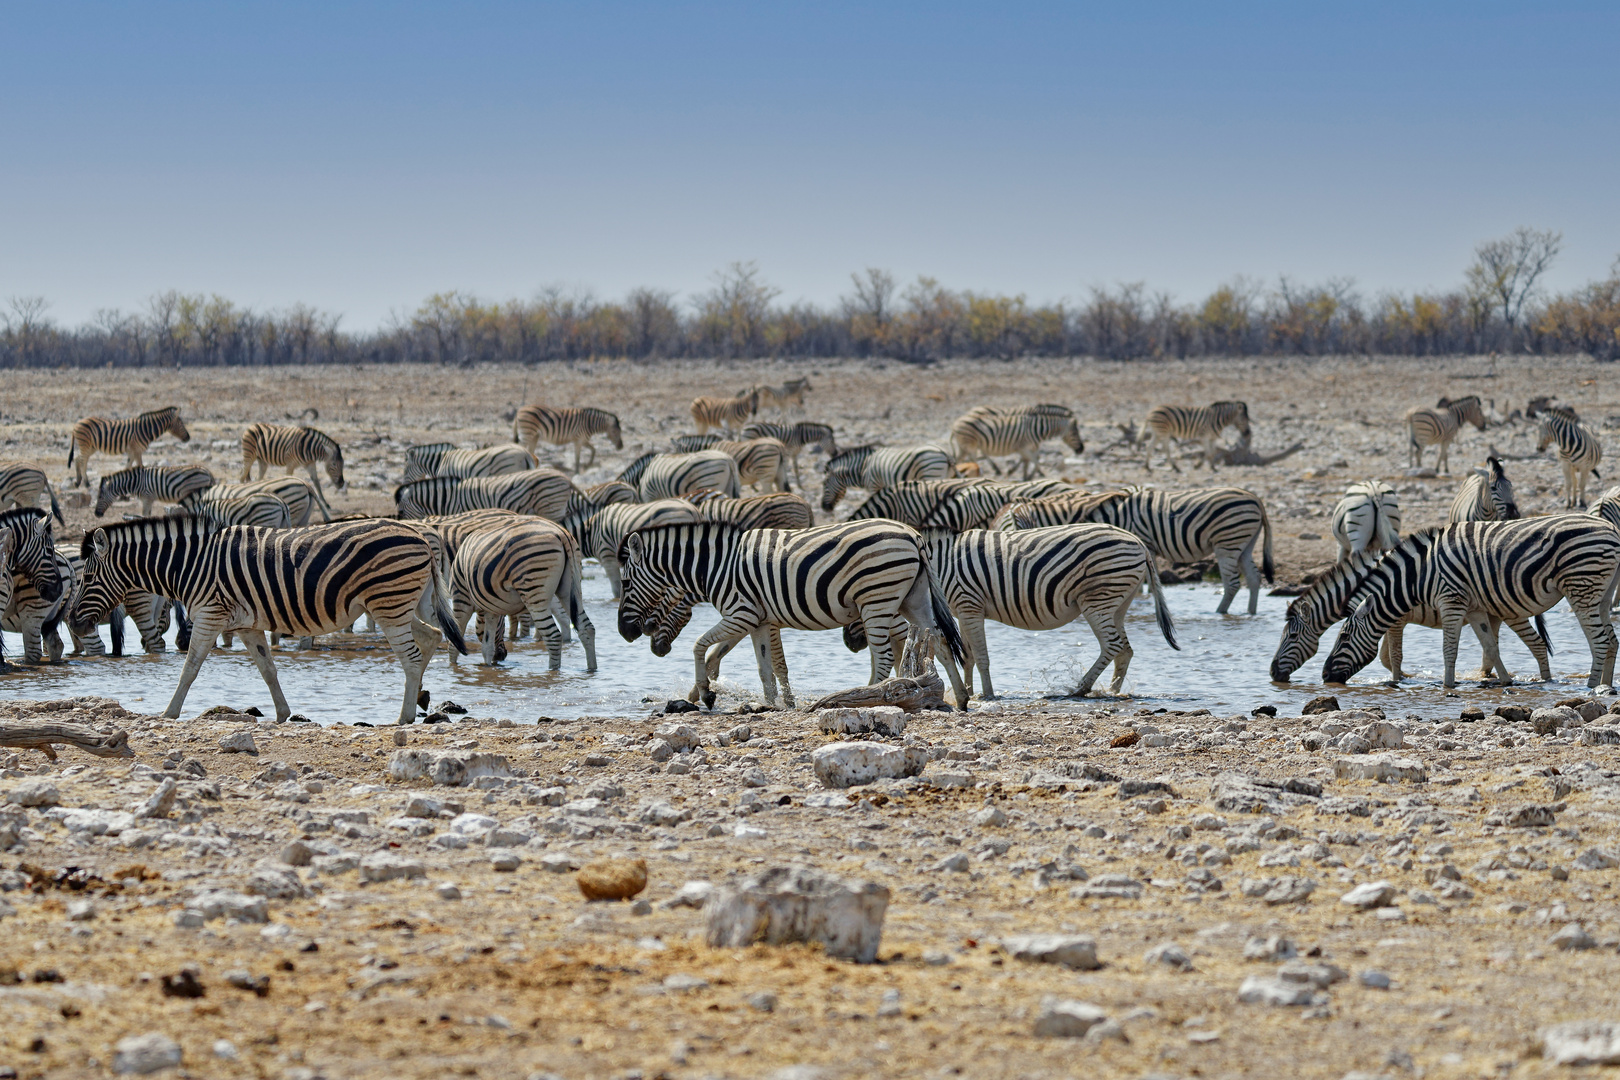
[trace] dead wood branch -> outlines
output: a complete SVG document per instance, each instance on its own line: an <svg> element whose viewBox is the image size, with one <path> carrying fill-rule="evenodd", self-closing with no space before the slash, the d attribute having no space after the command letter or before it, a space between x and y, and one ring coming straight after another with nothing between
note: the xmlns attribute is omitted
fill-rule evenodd
<svg viewBox="0 0 1620 1080"><path fill-rule="evenodd" d="M1212 462L1217 465L1232 466L1266 466L1286 458L1300 451L1306 445L1302 440L1278 453L1267 455L1255 453L1246 442L1233 447L1217 449L1212 456Z"/></svg>
<svg viewBox="0 0 1620 1080"><path fill-rule="evenodd" d="M930 671L919 677L894 677L877 684L859 687L830 694L808 706L810 711L828 708L869 708L879 706L897 706L910 713L926 710L948 711L951 707L945 700L943 681L936 672Z"/></svg>
<svg viewBox="0 0 1620 1080"><path fill-rule="evenodd" d="M56 761L55 745L71 745L97 757L135 757L134 751L128 746L128 733L121 729L99 731L85 725L73 724L44 724L36 725L0 724L0 746L6 746L40 750L49 760Z"/></svg>

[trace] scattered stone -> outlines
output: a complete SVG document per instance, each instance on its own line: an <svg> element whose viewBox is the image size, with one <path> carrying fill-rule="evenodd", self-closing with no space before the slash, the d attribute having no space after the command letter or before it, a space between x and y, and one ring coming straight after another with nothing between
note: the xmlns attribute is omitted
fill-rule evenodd
<svg viewBox="0 0 1620 1080"><path fill-rule="evenodd" d="M1243 951L1243 960L1250 961L1271 962L1295 958L1297 954L1297 948L1292 941L1284 937L1274 935L1270 937L1251 936L1245 943Z"/></svg>
<svg viewBox="0 0 1620 1080"><path fill-rule="evenodd" d="M1143 890L1142 883L1125 875L1101 875L1085 884L1071 889L1068 895L1077 899L1120 899L1135 900L1140 898Z"/></svg>
<svg viewBox="0 0 1620 1080"><path fill-rule="evenodd" d="M1482 708L1477 705L1469 705L1462 708L1458 719L1462 722L1482 722L1485 718L1485 714Z"/></svg>
<svg viewBox="0 0 1620 1080"><path fill-rule="evenodd" d="M50 782L41 780L30 780L18 785L3 796L6 801L28 808L45 808L57 806L60 802L60 794L58 788Z"/></svg>
<svg viewBox="0 0 1620 1080"><path fill-rule="evenodd" d="M1308 963L1298 959L1279 966L1276 973L1278 978L1284 981L1307 984L1318 989L1325 989L1348 978L1348 974L1342 969L1330 964L1322 963Z"/></svg>
<svg viewBox="0 0 1620 1080"><path fill-rule="evenodd" d="M183 1054L180 1045L168 1036L155 1032L144 1035L124 1038L115 1045L112 1070L117 1075L146 1075L182 1064Z"/></svg>
<svg viewBox="0 0 1620 1080"><path fill-rule="evenodd" d="M1100 1008L1091 1004L1069 999L1059 999L1053 996L1042 998L1033 1031L1037 1037L1079 1038L1084 1036L1098 1025L1106 1021L1108 1015Z"/></svg>
<svg viewBox="0 0 1620 1080"><path fill-rule="evenodd" d="M199 912L205 921L212 921L219 918L235 919L245 923L268 923L268 905L265 898L228 890L212 890L198 895L187 904L187 908Z"/></svg>
<svg viewBox="0 0 1620 1080"><path fill-rule="evenodd" d="M132 814L136 819L143 820L166 817L171 813L178 795L178 783L173 777L165 777L151 796L141 802L130 807Z"/></svg>
<svg viewBox="0 0 1620 1080"><path fill-rule="evenodd" d="M1262 1004L1277 1007L1302 1007L1314 1004L1317 996L1313 988L1307 983L1289 981L1273 976L1249 976L1241 984L1238 995L1240 1002L1248 1004Z"/></svg>
<svg viewBox="0 0 1620 1080"><path fill-rule="evenodd" d="M1009 820L1006 814L998 807L988 806L973 814L970 820L975 827L985 827L994 828L1004 826Z"/></svg>
<svg viewBox="0 0 1620 1080"><path fill-rule="evenodd" d="M1002 939L1000 947L1015 959L1035 963L1050 963L1076 970L1094 970L1102 967L1096 956L1096 941L1088 936L1049 934L1015 936Z"/></svg>
<svg viewBox="0 0 1620 1080"><path fill-rule="evenodd" d="M1565 951L1582 951L1596 947L1598 943L1579 923L1569 922L1548 941L1554 948Z"/></svg>
<svg viewBox="0 0 1620 1080"><path fill-rule="evenodd" d="M506 756L471 750L436 751L417 748L397 750L390 756L387 768L388 778L398 781L409 781L427 778L436 785L451 786L465 786L482 777L509 777L513 775Z"/></svg>
<svg viewBox="0 0 1620 1080"><path fill-rule="evenodd" d="M709 881L688 881L674 894L662 902L660 906L669 909L688 907L701 909L715 892L715 888Z"/></svg>
<svg viewBox="0 0 1620 1080"><path fill-rule="evenodd" d="M1275 718L1278 712L1277 706L1268 704L1259 706L1250 712L1251 717L1262 717Z"/></svg>
<svg viewBox="0 0 1620 1080"><path fill-rule="evenodd" d="M1337 697L1330 695L1323 695L1311 699L1301 708L1301 715L1311 715L1320 713L1341 711Z"/></svg>
<svg viewBox="0 0 1620 1080"><path fill-rule="evenodd" d="M684 973L675 973L665 977L661 985L667 993L683 994L706 989L710 986L709 981L693 975Z"/></svg>
<svg viewBox="0 0 1620 1080"><path fill-rule="evenodd" d="M903 778L922 774L928 759L926 749L914 746L895 746L872 742L838 742L821 746L811 753L811 763L815 774L825 787L838 789L871 783L880 779Z"/></svg>
<svg viewBox="0 0 1620 1080"><path fill-rule="evenodd" d="M1542 1030L1542 1059L1552 1064L1572 1066L1620 1064L1620 1025L1609 1021L1585 1020L1554 1025Z"/></svg>
<svg viewBox="0 0 1620 1080"><path fill-rule="evenodd" d="M868 964L876 959L890 890L875 882L848 882L808 868L780 866L743 882L740 887L719 889L706 908L706 940L711 947L739 947L759 941L774 944L801 942L821 943L827 955Z"/></svg>
<svg viewBox="0 0 1620 1080"><path fill-rule="evenodd" d="M1563 705L1550 708L1535 709L1531 714L1530 722L1535 733L1543 735L1552 734L1562 728L1577 728L1583 726L1586 720L1577 710Z"/></svg>
<svg viewBox="0 0 1620 1080"><path fill-rule="evenodd" d="M435 887L435 892L440 899L447 901L453 901L462 899L462 893L458 886L451 882L443 882Z"/></svg>
<svg viewBox="0 0 1620 1080"><path fill-rule="evenodd" d="M778 1000L774 993L763 991L750 994L746 1000L747 1004L756 1011L768 1013L773 1012Z"/></svg>
<svg viewBox="0 0 1620 1080"><path fill-rule="evenodd" d="M521 866L523 860L517 853L509 850L499 850L490 856L491 867L494 871L507 873L514 872Z"/></svg>
<svg viewBox="0 0 1620 1080"><path fill-rule="evenodd" d="M362 857L359 862L359 868L362 879L371 882L385 882L403 878L410 879L426 877L426 869L420 861L407 857L385 852L373 852Z"/></svg>
<svg viewBox="0 0 1620 1080"><path fill-rule="evenodd" d="M1271 906L1301 902L1308 898L1315 890L1317 883L1312 879L1296 876L1282 876L1277 878L1245 879L1239 887L1244 896L1258 899Z"/></svg>
<svg viewBox="0 0 1620 1080"><path fill-rule="evenodd" d="M1378 755L1368 758L1355 759L1345 758L1337 759L1334 763L1335 776L1340 779L1368 780L1385 783L1409 782L1414 783L1427 783L1428 773L1425 767L1416 760L1385 755Z"/></svg>
<svg viewBox="0 0 1620 1080"><path fill-rule="evenodd" d="M1393 903L1396 892L1395 888L1389 881L1377 881L1357 886L1340 897L1340 903L1362 910L1367 910L1387 906Z"/></svg>
<svg viewBox="0 0 1620 1080"><path fill-rule="evenodd" d="M1362 986L1371 989L1388 990L1392 984L1391 977L1383 971L1369 969L1360 973L1358 980Z"/></svg>
<svg viewBox="0 0 1620 1080"><path fill-rule="evenodd" d="M665 724L654 729L652 738L667 743L675 753L689 753L699 747L701 740L698 732L688 724Z"/></svg>
<svg viewBox="0 0 1620 1080"><path fill-rule="evenodd" d="M254 975L248 971L240 969L234 969L224 973L223 977L225 982L232 987L253 993L259 997L267 997L270 991L270 979L268 975Z"/></svg>
<svg viewBox="0 0 1620 1080"><path fill-rule="evenodd" d="M1151 968L1158 966L1165 966L1177 971L1191 971L1193 967L1192 959L1180 945L1166 942L1149 949L1144 955L1144 964Z"/></svg>
<svg viewBox="0 0 1620 1080"><path fill-rule="evenodd" d="M1114 737L1109 744L1111 748L1126 748L1134 746L1140 741L1141 737L1136 731L1131 731Z"/></svg>
<svg viewBox="0 0 1620 1080"><path fill-rule="evenodd" d="M225 735L218 740L219 749L226 753L243 753L258 757L259 752L251 730L244 728Z"/></svg>
<svg viewBox="0 0 1620 1080"><path fill-rule="evenodd" d="M1551 826L1556 823L1556 813L1563 808L1561 804L1553 806L1528 804L1509 808L1504 808L1487 813L1484 824L1506 827L1542 827Z"/></svg>
<svg viewBox="0 0 1620 1080"><path fill-rule="evenodd" d="M900 737L904 732L906 725L906 714L904 710L894 706L878 706L867 708L840 708L820 710L817 714L818 729L823 733L848 735L871 733L886 737Z"/></svg>
<svg viewBox="0 0 1620 1080"><path fill-rule="evenodd" d="M194 968L188 967L173 975L164 974L160 980L162 996L191 999L201 998L206 995L206 990Z"/></svg>
<svg viewBox="0 0 1620 1080"><path fill-rule="evenodd" d="M548 852L540 858L540 867L542 871L552 873L566 873L571 872L579 868L579 864L567 852Z"/></svg>
<svg viewBox="0 0 1620 1080"><path fill-rule="evenodd" d="M589 901L631 899L645 889L648 879L647 865L644 859L603 858L595 860L581 867L576 876L576 882L582 894Z"/></svg>
<svg viewBox="0 0 1620 1080"><path fill-rule="evenodd" d="M1589 849L1575 859L1575 867L1580 870L1587 871L1593 871L1611 869L1620 864L1616 857L1599 849Z"/></svg>
<svg viewBox="0 0 1620 1080"><path fill-rule="evenodd" d="M1522 705L1505 704L1494 707L1492 715L1498 716L1510 723L1530 721L1532 714L1532 710Z"/></svg>

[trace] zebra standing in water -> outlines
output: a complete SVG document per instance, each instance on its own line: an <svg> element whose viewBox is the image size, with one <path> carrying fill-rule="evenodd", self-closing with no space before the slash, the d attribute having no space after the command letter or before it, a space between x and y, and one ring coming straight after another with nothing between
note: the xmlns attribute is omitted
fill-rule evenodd
<svg viewBox="0 0 1620 1080"><path fill-rule="evenodd" d="M437 476L468 478L510 474L536 468L539 463L533 453L519 446L501 446L475 450L457 449L453 443L437 443L408 447L406 453L405 482Z"/></svg>
<svg viewBox="0 0 1620 1080"><path fill-rule="evenodd" d="M427 657L437 646L440 634L425 621L432 618L459 653L467 652L451 611L448 590L429 544L417 530L396 521L356 521L292 530L266 530L242 527L219 528L192 517L147 519L95 528L84 538L85 588L71 612L71 626L83 635L136 589L173 598L186 606L195 624L185 666L165 715L177 719L190 687L219 633L237 631L270 691L279 721L292 714L278 682L265 631L311 637L336 632L363 613L373 616L405 670L405 688L399 724L412 723Z"/></svg>
<svg viewBox="0 0 1620 1080"><path fill-rule="evenodd" d="M1023 463L1023 480L1041 475L1038 458L1040 444L1049 439L1058 438L1078 455L1084 449L1075 415L1071 409L1059 404L1038 404L1030 406L1006 410L985 406L974 409L958 418L951 427L950 437L955 465L989 459L993 472L999 476L1002 472L993 457L1000 455L1017 455Z"/></svg>
<svg viewBox="0 0 1620 1080"><path fill-rule="evenodd" d="M454 595L454 616L459 630L475 611L480 617L480 638L485 665L495 665L505 654L498 640L505 618L526 611L547 643L550 671L560 670L563 638L551 612L555 600L561 600L585 650L588 673L597 668L593 625L584 610L581 585L583 575L580 550L573 537L556 522L530 518L503 526L475 531L466 537L455 554L451 578Z"/></svg>
<svg viewBox="0 0 1620 1080"><path fill-rule="evenodd" d="M803 484L799 463L799 455L805 446L816 445L830 458L839 453L831 426L821 423L802 421L792 424L756 421L745 426L740 433L740 438L747 439L766 437L775 438L783 443L790 457L796 483Z"/></svg>
<svg viewBox="0 0 1620 1080"><path fill-rule="evenodd" d="M958 531L986 526L1009 502L1035 499L1075 491L1072 485L1053 479L1016 482L972 478L952 478L937 480L903 482L875 492L851 513L849 521L883 518L899 521L917 529L943 528Z"/></svg>
<svg viewBox="0 0 1620 1080"><path fill-rule="evenodd" d="M734 397L697 397L691 404L691 414L700 434L706 433L712 428L739 429L757 412L760 394L756 387Z"/></svg>
<svg viewBox="0 0 1620 1080"><path fill-rule="evenodd" d="M605 508L583 522L575 535L583 556L597 559L609 581L613 597L618 600L622 594L621 544L626 536L641 529L677 524L692 524L703 520L699 511L685 499L660 499L643 503L614 505Z"/></svg>
<svg viewBox="0 0 1620 1080"><path fill-rule="evenodd" d="M1500 460L1493 455L1487 458L1485 467L1472 470L1460 488L1451 505L1448 520L1453 524L1463 521L1502 521L1519 519L1521 515L1515 499L1513 487Z"/></svg>
<svg viewBox="0 0 1620 1080"><path fill-rule="evenodd" d="M398 517L415 518L481 509L503 509L560 520L575 489L566 475L552 468L538 468L513 474L465 479L441 477L413 481L396 488L395 495Z"/></svg>
<svg viewBox="0 0 1620 1080"><path fill-rule="evenodd" d="M741 497L740 475L736 462L730 455L718 450L705 450L686 454L663 454L649 452L636 459L617 479L636 487L643 501L666 498L678 498L694 491L710 489L731 497Z"/></svg>
<svg viewBox="0 0 1620 1080"><path fill-rule="evenodd" d="M1247 443L1251 435L1251 425L1246 403L1239 401L1217 401L1206 407L1160 405L1150 411L1145 422L1144 469L1151 472L1151 458L1154 446L1160 443L1164 445L1167 461L1173 470L1179 472L1179 466L1175 458L1177 440L1196 441L1201 445L1201 456L1197 464L1206 464L1215 472L1214 449L1220 434L1229 426L1237 428L1243 443Z"/></svg>
<svg viewBox="0 0 1620 1080"><path fill-rule="evenodd" d="M899 448L882 448L870 445L848 448L829 459L824 466L824 484L821 505L823 512L831 512L848 488L856 487L873 493L904 482L951 478L955 475L955 466L950 454L938 446L927 445Z"/></svg>
<svg viewBox="0 0 1620 1080"><path fill-rule="evenodd" d="M1423 451L1426 446L1438 444L1435 467L1437 471L1449 473L1449 447L1464 422L1471 423L1480 431L1485 431L1486 422L1478 395L1469 395L1455 400L1442 397L1435 408L1413 408L1406 413L1405 419L1408 435L1409 465L1414 468L1421 468Z"/></svg>
<svg viewBox="0 0 1620 1080"><path fill-rule="evenodd" d="M101 477L93 516L102 517L115 501L131 496L140 500L143 516L150 516L154 500L176 504L213 486L216 479L209 470L200 466L138 466Z"/></svg>
<svg viewBox="0 0 1620 1080"><path fill-rule="evenodd" d="M16 507L37 507L41 494L48 495L51 512L59 523L66 524L55 494L43 469L29 462L13 461L0 462L0 510Z"/></svg>
<svg viewBox="0 0 1620 1080"><path fill-rule="evenodd" d="M1597 466L1602 457L1601 444L1596 434L1583 425L1551 409L1544 409L1540 415L1537 453L1542 452L1551 444L1556 443L1563 474L1563 493L1566 509L1585 508L1588 475L1601 479Z"/></svg>
<svg viewBox="0 0 1620 1080"><path fill-rule="evenodd" d="M1617 638L1609 620L1620 567L1620 531L1586 515L1557 515L1509 522L1468 522L1415 533L1378 562L1359 592L1360 604L1344 625L1323 670L1323 682L1342 684L1371 661L1385 632L1421 604L1438 612L1444 633L1445 687L1454 687L1458 639L1463 622L1533 618L1565 599L1587 636L1593 660L1587 686L1612 685ZM1489 629L1480 636L1487 667L1504 670Z"/></svg>
<svg viewBox="0 0 1620 1080"><path fill-rule="evenodd" d="M88 459L96 452L126 455L126 466L142 465L145 448L164 433L171 433L182 442L190 442L190 435L179 415L178 407L171 407L146 412L133 419L118 420L101 417L88 417L77 422L71 432L68 465L75 468L75 486L85 486Z"/></svg>
<svg viewBox="0 0 1620 1080"><path fill-rule="evenodd" d="M573 472L578 473L581 467L581 449L590 449L590 459L586 467L595 465L597 450L590 440L595 434L606 434L616 451L624 449L619 417L609 412L595 408L570 408L539 405L528 405L519 409L515 415L513 441L534 454L539 441L558 446L573 445L575 450Z"/></svg>
<svg viewBox="0 0 1620 1080"><path fill-rule="evenodd" d="M283 476L239 483L219 483L182 499L178 506L189 512L194 512L202 501L229 500L266 493L279 499L287 506L291 526L300 527L309 524L312 511L318 509L327 523L331 521L326 509L317 499L314 488L306 481L296 476Z"/></svg>
<svg viewBox="0 0 1620 1080"><path fill-rule="evenodd" d="M743 529L773 528L780 529L808 528L813 525L813 512L808 502L797 494L785 492L730 499L711 491L689 493L684 499L697 508L701 520L731 523Z"/></svg>
<svg viewBox="0 0 1620 1080"><path fill-rule="evenodd" d="M752 637L766 702L775 703L778 676L786 705L795 705L784 658L771 645L771 629L785 627L808 630L840 629L860 620L867 635L873 684L887 677L893 665L892 641L902 619L911 626L914 648L943 635L949 654L941 656L960 707L966 708L967 694L953 660L963 657L960 636L914 530L889 521L868 521L794 530L745 530L719 523L667 526L634 532L623 542L625 587L617 621L622 635L631 642L644 633L658 633L665 644L674 637L657 619L670 617L670 594L684 592L686 600L672 615L678 620L691 617L691 601L706 600L716 607L723 619L694 644L696 682L687 699L712 707L720 657L744 637ZM711 659L709 646L719 646Z"/></svg>
<svg viewBox="0 0 1620 1080"><path fill-rule="evenodd" d="M1341 562L1356 554L1391 549L1398 543L1401 518L1398 499L1395 490L1381 480L1374 479L1350 484L1334 509L1330 523L1330 532L1339 545Z"/></svg>
<svg viewBox="0 0 1620 1080"><path fill-rule="evenodd" d="M14 580L10 568L11 557L17 538L8 530L0 530L0 614L6 611L12 606L14 587ZM4 660L4 641L0 638L0 673L9 670L9 666Z"/></svg>
<svg viewBox="0 0 1620 1080"><path fill-rule="evenodd" d="M296 468L307 467L311 483L324 513L330 514L330 505L325 496L316 467L324 462L327 474L339 491L345 487L342 452L337 442L321 431L305 426L291 426L256 423L246 428L241 441L244 463L241 481L249 481L254 463L259 465L258 476L262 480L270 465L284 466L290 476Z"/></svg>

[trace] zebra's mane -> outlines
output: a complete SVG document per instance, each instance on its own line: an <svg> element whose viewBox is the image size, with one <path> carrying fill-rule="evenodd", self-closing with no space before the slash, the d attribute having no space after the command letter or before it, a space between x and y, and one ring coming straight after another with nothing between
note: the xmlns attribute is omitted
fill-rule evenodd
<svg viewBox="0 0 1620 1080"><path fill-rule="evenodd" d="M139 414L138 419L157 418L170 414L174 414L178 413L178 406L170 406L144 412Z"/></svg>
<svg viewBox="0 0 1620 1080"><path fill-rule="evenodd" d="M863 460L881 447L882 444L874 443L844 448L836 455L829 458L825 464L826 469L830 469L844 465L856 460Z"/></svg>
<svg viewBox="0 0 1620 1080"><path fill-rule="evenodd" d="M0 528L9 529L31 524L35 519L48 517L48 512L36 507L21 507L0 512Z"/></svg>
<svg viewBox="0 0 1620 1080"><path fill-rule="evenodd" d="M1302 608L1321 602L1341 588L1352 578L1364 579L1382 558L1382 553L1376 556L1363 552L1352 553L1348 558L1335 564L1331 569L1313 582L1306 591L1292 601L1288 607L1292 611L1297 604ZM1355 595L1353 588L1350 595Z"/></svg>
<svg viewBox="0 0 1620 1080"><path fill-rule="evenodd" d="M652 459L657 456L658 451L648 451L637 458L616 478L620 481L635 485Z"/></svg>
<svg viewBox="0 0 1620 1080"><path fill-rule="evenodd" d="M455 444L450 442L440 442L429 444L418 444L407 448L406 452L407 458L422 456L431 453L442 453L455 449Z"/></svg>
<svg viewBox="0 0 1620 1080"><path fill-rule="evenodd" d="M94 538L98 533L103 535L111 545L134 540L148 540L180 536L200 536L205 538L219 531L219 526L209 519L191 514L173 516L165 515L142 518L100 526L86 532L80 544L80 558L90 559L94 550Z"/></svg>

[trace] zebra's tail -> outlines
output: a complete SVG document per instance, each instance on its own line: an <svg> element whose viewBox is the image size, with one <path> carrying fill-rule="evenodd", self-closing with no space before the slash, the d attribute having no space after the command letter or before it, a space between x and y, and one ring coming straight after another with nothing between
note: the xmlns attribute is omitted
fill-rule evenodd
<svg viewBox="0 0 1620 1080"><path fill-rule="evenodd" d="M70 452L67 460L67 464L70 468L73 465L76 448L76 440L70 439Z"/></svg>
<svg viewBox="0 0 1620 1080"><path fill-rule="evenodd" d="M953 659L960 665L964 662L965 653L959 627L945 600L945 591L942 584L930 562L924 554L923 562L928 578L930 601L933 617Z"/></svg>
<svg viewBox="0 0 1620 1080"><path fill-rule="evenodd" d="M430 559L432 605L435 619L446 638L460 655L468 655L468 650L460 628L456 623L448 598L450 593L437 559Z"/></svg>
<svg viewBox="0 0 1620 1080"><path fill-rule="evenodd" d="M1263 576L1268 584L1273 584L1275 579L1275 568L1273 552L1272 529L1268 514L1262 501L1260 509L1262 517L1263 538L1262 561L1261 568Z"/></svg>
<svg viewBox="0 0 1620 1080"><path fill-rule="evenodd" d="M1155 605L1155 618L1163 636L1172 649L1180 651L1172 616L1163 593L1156 565L1151 555L1147 555L1147 583Z"/></svg>
<svg viewBox="0 0 1620 1080"><path fill-rule="evenodd" d="M1538 613L1533 620L1536 631L1542 640L1549 656L1553 654L1553 645L1547 630L1543 613Z"/></svg>
<svg viewBox="0 0 1620 1080"><path fill-rule="evenodd" d="M59 523L65 524L65 519L59 507L57 497L53 487L47 481L45 488L49 498L52 513Z"/></svg>

